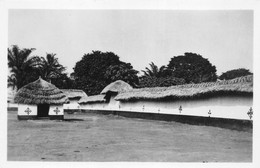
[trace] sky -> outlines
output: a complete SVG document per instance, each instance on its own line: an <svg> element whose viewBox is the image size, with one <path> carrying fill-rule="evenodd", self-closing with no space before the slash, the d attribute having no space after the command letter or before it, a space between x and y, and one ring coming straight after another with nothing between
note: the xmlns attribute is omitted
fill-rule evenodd
<svg viewBox="0 0 260 168"><path fill-rule="evenodd" d="M66 72L71 73L77 61L80 61L84 54L90 53L94 50L99 50L103 52L109 51L113 52L119 56L121 61L128 62L138 71L143 70L153 61L157 66L167 65L172 57L182 55L186 52L191 52L199 54L208 59L212 64L216 66L218 75L226 71L238 68L246 68L253 72L253 10L67 10L21 9L9 9L8 20L8 48L12 45L17 45L21 48L37 48L31 55L46 56L46 53L56 53L60 63L67 68Z"/></svg>

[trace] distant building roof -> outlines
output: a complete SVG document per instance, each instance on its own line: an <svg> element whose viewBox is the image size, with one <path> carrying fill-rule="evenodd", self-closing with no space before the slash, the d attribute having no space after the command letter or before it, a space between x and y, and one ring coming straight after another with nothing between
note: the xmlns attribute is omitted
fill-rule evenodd
<svg viewBox="0 0 260 168"><path fill-rule="evenodd" d="M83 97L79 100L79 104L85 104L99 102L105 102L106 101L105 96L106 95L92 95L94 96Z"/></svg>
<svg viewBox="0 0 260 168"><path fill-rule="evenodd" d="M104 88L101 93L102 94L104 94L110 91L111 92L115 92L117 93L130 90L133 89L129 84L121 80L118 80L116 81L112 83L111 83Z"/></svg>
<svg viewBox="0 0 260 168"><path fill-rule="evenodd" d="M87 97L87 95L83 90L73 89L61 89L62 92L66 94L66 95L69 99L78 98L79 98L79 99L83 97Z"/></svg>

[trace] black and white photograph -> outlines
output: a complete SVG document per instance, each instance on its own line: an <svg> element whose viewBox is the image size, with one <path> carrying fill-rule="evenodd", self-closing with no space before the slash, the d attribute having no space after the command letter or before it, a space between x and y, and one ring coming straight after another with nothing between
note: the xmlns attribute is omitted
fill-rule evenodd
<svg viewBox="0 0 260 168"><path fill-rule="evenodd" d="M256 15L259 11L251 5L260 3L256 0L252 1L246 8L211 8L197 8L166 8L156 7L157 1L153 1L153 8L141 5L134 8L130 5L109 7L87 7L77 4L79 8L64 6L60 8L47 6L20 7L6 1L6 44L3 43L5 62L6 71L1 73L6 79L2 90L6 93L3 97L5 106L2 111L5 122L6 134L2 138L6 140L4 156L6 165L24 163L50 164L55 167L59 167L58 163L65 164L82 163L87 165L91 163L196 163L200 165L216 163L233 163L253 166L256 161L255 156L257 122L256 81L257 68L256 49ZM91 1L93 6L99 2Z"/></svg>

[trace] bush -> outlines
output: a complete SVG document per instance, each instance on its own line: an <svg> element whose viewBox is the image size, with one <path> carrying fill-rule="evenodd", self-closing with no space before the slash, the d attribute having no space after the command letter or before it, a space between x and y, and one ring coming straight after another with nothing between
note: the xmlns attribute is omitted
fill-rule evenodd
<svg viewBox="0 0 260 168"><path fill-rule="evenodd" d="M240 68L238 69L230 70L226 72L222 73L222 74L219 78L219 79L224 80L234 79L235 78L248 75L252 75L252 74L248 69Z"/></svg>

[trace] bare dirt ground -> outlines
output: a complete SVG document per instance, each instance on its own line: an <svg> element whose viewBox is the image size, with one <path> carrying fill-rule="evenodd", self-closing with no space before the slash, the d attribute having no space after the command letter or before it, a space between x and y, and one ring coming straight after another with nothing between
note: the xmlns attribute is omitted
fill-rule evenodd
<svg viewBox="0 0 260 168"><path fill-rule="evenodd" d="M238 131L206 126L197 126L173 122L157 121L138 119L126 118L110 115L86 114L65 114L66 121L34 120L26 121L17 121L17 112L8 112L8 160L11 161L102 161L147 161L154 162L158 161L181 162L252 162L252 133Z"/></svg>

